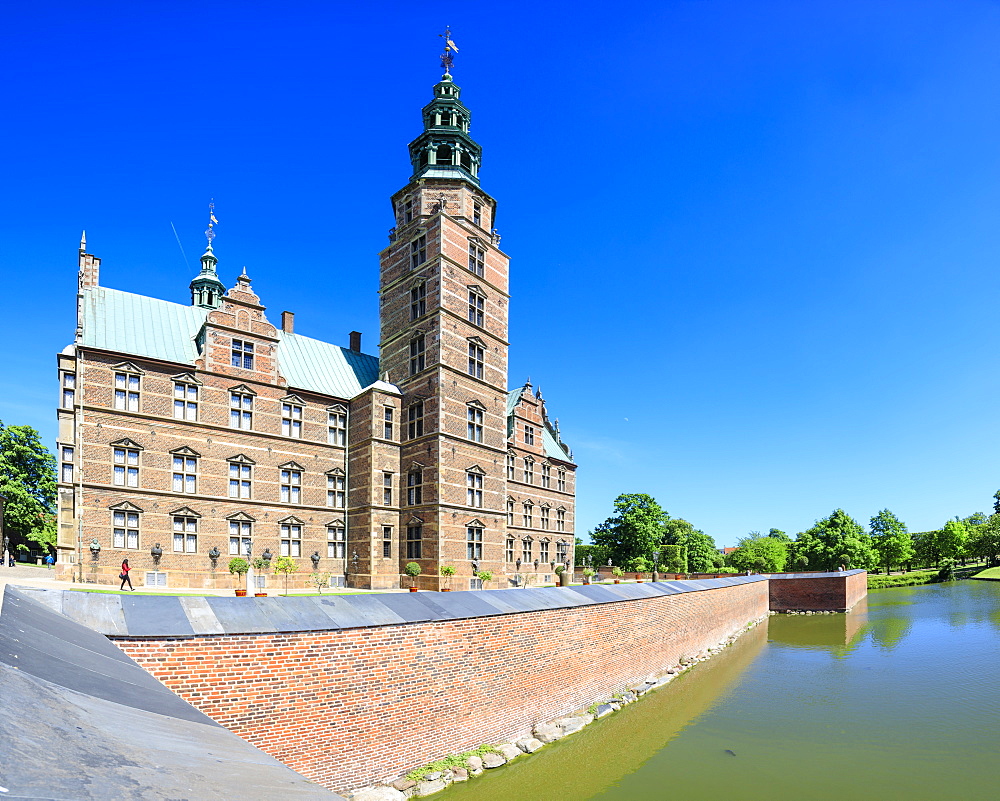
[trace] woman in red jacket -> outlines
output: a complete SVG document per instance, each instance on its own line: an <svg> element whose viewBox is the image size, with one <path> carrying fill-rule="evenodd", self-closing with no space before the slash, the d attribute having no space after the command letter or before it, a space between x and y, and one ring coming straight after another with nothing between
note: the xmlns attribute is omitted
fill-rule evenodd
<svg viewBox="0 0 1000 801"><path fill-rule="evenodd" d="M124 590L125 583L128 583L130 590L134 591L129 575L130 568L127 557L122 563L120 578L121 578L121 585L120 590Z"/></svg>

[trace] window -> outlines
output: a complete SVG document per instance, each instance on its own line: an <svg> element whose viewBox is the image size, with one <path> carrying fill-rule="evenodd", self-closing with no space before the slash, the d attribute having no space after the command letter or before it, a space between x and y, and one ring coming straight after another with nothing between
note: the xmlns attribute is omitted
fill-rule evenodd
<svg viewBox="0 0 1000 801"><path fill-rule="evenodd" d="M561 469L557 473L557 490L561 492L566 492L566 471Z"/></svg>
<svg viewBox="0 0 1000 801"><path fill-rule="evenodd" d="M539 558L542 563L547 563L549 560L549 542L546 540L542 540L539 544Z"/></svg>
<svg viewBox="0 0 1000 801"><path fill-rule="evenodd" d="M551 478L551 467L547 464L543 464L541 468L541 486L544 488L550 488Z"/></svg>
<svg viewBox="0 0 1000 801"><path fill-rule="evenodd" d="M393 529L391 526L382 526L382 542L383 558L392 558L392 551Z"/></svg>
<svg viewBox="0 0 1000 801"><path fill-rule="evenodd" d="M483 583L481 579L477 578L469 578L469 590L483 590Z"/></svg>
<svg viewBox="0 0 1000 801"><path fill-rule="evenodd" d="M529 484L533 484L533 477L534 463L532 459L528 458L524 458L523 463L523 482Z"/></svg>
<svg viewBox="0 0 1000 801"><path fill-rule="evenodd" d="M410 321L415 320L422 316L426 313L426 284L422 283L410 289Z"/></svg>
<svg viewBox="0 0 1000 801"><path fill-rule="evenodd" d="M473 406L467 406L467 439L476 442L483 442L483 410Z"/></svg>
<svg viewBox="0 0 1000 801"><path fill-rule="evenodd" d="M280 501L284 503L290 503L297 504L301 503L301 495L302 473L300 470L288 468L280 470Z"/></svg>
<svg viewBox="0 0 1000 801"><path fill-rule="evenodd" d="M550 508L544 505L540 510L540 525L542 530L548 530L550 527Z"/></svg>
<svg viewBox="0 0 1000 801"><path fill-rule="evenodd" d="M295 438L301 438L302 432L302 425L303 407L293 403L282 403L282 435Z"/></svg>
<svg viewBox="0 0 1000 801"><path fill-rule="evenodd" d="M467 505L479 508L483 507L483 474L469 471L467 474Z"/></svg>
<svg viewBox="0 0 1000 801"><path fill-rule="evenodd" d="M191 421L197 421L198 399L198 386L179 382L174 382L174 394L173 415L175 419Z"/></svg>
<svg viewBox="0 0 1000 801"><path fill-rule="evenodd" d="M229 526L230 537L229 540L229 555L250 555L252 539L252 523L243 521L230 521Z"/></svg>
<svg viewBox="0 0 1000 801"><path fill-rule="evenodd" d="M528 538L522 541L522 552L521 556L522 562L526 564L531 563L533 558L532 549L532 540Z"/></svg>
<svg viewBox="0 0 1000 801"><path fill-rule="evenodd" d="M422 525L418 524L414 524L407 527L407 540L406 545L407 551L406 555L408 559L418 559L422 558Z"/></svg>
<svg viewBox="0 0 1000 801"><path fill-rule="evenodd" d="M506 462L506 472L508 480L513 480L515 476L515 458L514 454L508 454Z"/></svg>
<svg viewBox="0 0 1000 801"><path fill-rule="evenodd" d="M193 493L197 492L197 458L180 455L173 455L173 462L172 488L174 492Z"/></svg>
<svg viewBox="0 0 1000 801"><path fill-rule="evenodd" d="M302 528L301 524L293 523L280 523L280 556L286 556L297 557L301 556L301 548Z"/></svg>
<svg viewBox="0 0 1000 801"><path fill-rule="evenodd" d="M346 446L347 424L347 417L346 412L332 411L328 413L328 444L342 446Z"/></svg>
<svg viewBox="0 0 1000 801"><path fill-rule="evenodd" d="M507 500L507 522L509 526L514 526L514 500Z"/></svg>
<svg viewBox="0 0 1000 801"><path fill-rule="evenodd" d="M114 466L114 482L115 486L139 487L139 450L129 448L115 447L113 456Z"/></svg>
<svg viewBox="0 0 1000 801"><path fill-rule="evenodd" d="M197 519L193 517L183 516L173 516L173 551L177 553L197 553Z"/></svg>
<svg viewBox="0 0 1000 801"><path fill-rule="evenodd" d="M568 560L568 544L564 541L558 541L557 544L557 560L560 562L564 562Z"/></svg>
<svg viewBox="0 0 1000 801"><path fill-rule="evenodd" d="M413 202L412 198L407 198L404 203L404 210L403 214L404 218L404 223L410 223L413 219Z"/></svg>
<svg viewBox="0 0 1000 801"><path fill-rule="evenodd" d="M565 532L565 517L566 513L565 510L559 509L556 513L557 531L561 532Z"/></svg>
<svg viewBox="0 0 1000 801"><path fill-rule="evenodd" d="M233 339L232 344L231 362L232 366L249 370L254 369L254 344L248 341Z"/></svg>
<svg viewBox="0 0 1000 801"><path fill-rule="evenodd" d="M251 498L252 479L252 465L234 462L229 462L229 498L247 499Z"/></svg>
<svg viewBox="0 0 1000 801"><path fill-rule="evenodd" d="M416 469L409 472L407 476L407 505L418 505L422 503L422 470Z"/></svg>
<svg viewBox="0 0 1000 801"><path fill-rule="evenodd" d="M327 474L327 506L335 508L345 508L345 479L344 475L336 474Z"/></svg>
<svg viewBox="0 0 1000 801"><path fill-rule="evenodd" d="M481 295L471 290L468 292L468 321L478 326L483 326L484 322L484 314L485 298Z"/></svg>
<svg viewBox="0 0 1000 801"><path fill-rule="evenodd" d="M113 511L113 547L117 548L134 549L139 549L139 514L125 511Z"/></svg>
<svg viewBox="0 0 1000 801"><path fill-rule="evenodd" d="M535 428L526 424L524 426L524 438L525 444L530 445L534 445L535 437Z"/></svg>
<svg viewBox="0 0 1000 801"><path fill-rule="evenodd" d="M393 474L389 472L383 472L383 505L392 505L393 501Z"/></svg>
<svg viewBox="0 0 1000 801"><path fill-rule="evenodd" d="M472 560L482 560L483 528L478 526L467 526L467 559Z"/></svg>
<svg viewBox="0 0 1000 801"><path fill-rule="evenodd" d="M343 526L327 526L327 552L328 558L346 559L346 530Z"/></svg>
<svg viewBox="0 0 1000 801"><path fill-rule="evenodd" d="M115 373L114 409L136 412L139 412L140 382L140 376L126 373Z"/></svg>
<svg viewBox="0 0 1000 801"><path fill-rule="evenodd" d="M475 342L469 342L468 349L468 374L479 379L483 379L484 348Z"/></svg>
<svg viewBox="0 0 1000 801"><path fill-rule="evenodd" d="M384 407L383 420L383 435L385 439L392 440L394 431L394 408L386 406L388 407Z"/></svg>
<svg viewBox="0 0 1000 801"><path fill-rule="evenodd" d="M254 399L252 395L235 392L230 392L230 427L238 429L248 430L252 430L253 410L253 405Z"/></svg>
<svg viewBox="0 0 1000 801"><path fill-rule="evenodd" d="M425 337L420 335L409 342L409 367L410 375L413 375L423 370L425 366Z"/></svg>
<svg viewBox="0 0 1000 801"><path fill-rule="evenodd" d="M470 241L469 246L469 270L479 277L484 277L485 250L475 241Z"/></svg>
<svg viewBox="0 0 1000 801"><path fill-rule="evenodd" d="M75 373L67 372L63 372L61 381L62 393L61 405L63 409L69 409L73 408L75 400L75 382L76 377Z"/></svg>
<svg viewBox="0 0 1000 801"><path fill-rule="evenodd" d="M423 416L424 412L423 401L417 401L409 406L407 412L407 421L408 427L407 432L409 440L423 435Z"/></svg>
<svg viewBox="0 0 1000 801"><path fill-rule="evenodd" d="M473 205L473 221L476 226L481 226L482 222L482 204L475 202Z"/></svg>
<svg viewBox="0 0 1000 801"><path fill-rule="evenodd" d="M74 447L61 447L61 481L64 483L72 483L74 476Z"/></svg>
<svg viewBox="0 0 1000 801"><path fill-rule="evenodd" d="M505 542L505 562L510 563L514 562L515 559L514 554L515 542L512 537L508 537Z"/></svg>
<svg viewBox="0 0 1000 801"><path fill-rule="evenodd" d="M410 266L413 270L426 261L426 235L422 235L410 242Z"/></svg>
<svg viewBox="0 0 1000 801"><path fill-rule="evenodd" d="M527 528L533 527L532 526L533 505L529 502L525 502L523 505L523 526Z"/></svg>

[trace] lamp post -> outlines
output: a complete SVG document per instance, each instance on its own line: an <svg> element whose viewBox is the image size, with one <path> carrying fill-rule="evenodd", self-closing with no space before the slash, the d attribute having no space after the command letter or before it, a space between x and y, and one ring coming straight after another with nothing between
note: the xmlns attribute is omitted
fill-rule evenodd
<svg viewBox="0 0 1000 801"><path fill-rule="evenodd" d="M517 585L520 586L521 584L521 577L520 573L522 562L521 558L517 558L515 562L517 582Z"/></svg>
<svg viewBox="0 0 1000 801"><path fill-rule="evenodd" d="M655 550L652 557L653 565L653 581L656 582L659 580L658 571L658 567L660 552Z"/></svg>
<svg viewBox="0 0 1000 801"><path fill-rule="evenodd" d="M0 540L2 540L2 551L0 551L0 556L3 560L0 566L7 565L9 561L8 556L8 539L4 520L7 497L0 493Z"/></svg>

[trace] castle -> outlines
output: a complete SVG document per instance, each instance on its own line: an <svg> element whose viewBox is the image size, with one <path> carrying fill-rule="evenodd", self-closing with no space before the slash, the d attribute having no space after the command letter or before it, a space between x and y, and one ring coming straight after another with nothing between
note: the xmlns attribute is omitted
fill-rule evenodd
<svg viewBox="0 0 1000 801"><path fill-rule="evenodd" d="M129 558L136 586L229 587L228 561L238 555L264 560L251 575L253 587L266 588L273 558L290 555L299 565L289 585L306 587L317 574L328 574L330 585L380 589L404 586L404 566L417 562L421 589L475 589L488 570L498 587L553 581L555 565L573 563L576 465L539 392L529 383L508 391L509 261L495 232L496 201L479 187L481 148L470 135L470 114L447 70L423 110L423 132L408 146L414 174L392 198L396 222L380 258L380 356L362 353L360 334L352 331L347 349L294 332L294 314L282 312L279 326L269 319L246 271L226 291L212 246L213 227L186 305L103 287L99 280L100 260L80 244L76 340L58 355L59 564L61 578L114 584L123 558ZM456 569L451 582L439 573L446 564Z"/></svg>

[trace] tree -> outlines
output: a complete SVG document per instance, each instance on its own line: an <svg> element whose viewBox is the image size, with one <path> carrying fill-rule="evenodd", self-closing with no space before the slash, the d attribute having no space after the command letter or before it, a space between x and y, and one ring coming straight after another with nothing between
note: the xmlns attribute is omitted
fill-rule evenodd
<svg viewBox="0 0 1000 801"><path fill-rule="evenodd" d="M776 528L770 528L767 536L778 540L784 542L789 543L793 540L783 531Z"/></svg>
<svg viewBox="0 0 1000 801"><path fill-rule="evenodd" d="M288 596L288 578L291 573L297 572L298 568L297 562L289 556L279 556L275 561L273 569L276 573L280 573L284 575L284 581L285 595Z"/></svg>
<svg viewBox="0 0 1000 801"><path fill-rule="evenodd" d="M830 516L816 522L813 527L799 535L795 550L796 558L807 557L810 568L828 571L835 570L841 565L849 569L873 569L877 563L877 555L872 546L871 538L857 522L841 509L836 509Z"/></svg>
<svg viewBox="0 0 1000 801"><path fill-rule="evenodd" d="M982 559L991 565L997 563L1000 558L1000 513L989 516L985 523L976 526L973 530L968 543L968 549L977 559Z"/></svg>
<svg viewBox="0 0 1000 801"><path fill-rule="evenodd" d="M689 562L690 552L692 539L696 533L692 524L681 518L671 518L668 513L664 513L662 545L677 545L680 549L680 560L679 565L680 569L675 572L686 573L691 569Z"/></svg>
<svg viewBox="0 0 1000 801"><path fill-rule="evenodd" d="M738 541L736 550L730 553L727 557L728 564L742 572L747 571L765 573L775 573L783 571L787 560L788 549L786 544L775 538L768 536L762 536L754 532Z"/></svg>
<svg viewBox="0 0 1000 801"><path fill-rule="evenodd" d="M690 533L687 545L687 551L688 571L695 573L705 573L713 571L716 559L719 555L717 547L713 538L697 528Z"/></svg>
<svg viewBox="0 0 1000 801"><path fill-rule="evenodd" d="M916 561L924 566L935 565L939 564L941 556L938 548L940 540L940 532L936 531L929 531L916 533L912 536L915 552Z"/></svg>
<svg viewBox="0 0 1000 801"><path fill-rule="evenodd" d="M10 550L27 550L29 541L48 549L55 546L57 535L55 515L57 491L56 486L56 460L41 442L38 432L29 426L5 426L0 420L0 493L6 497L4 512L4 529Z"/></svg>
<svg viewBox="0 0 1000 801"><path fill-rule="evenodd" d="M942 558L954 560L964 554L968 536L965 525L958 519L948 521L938 533L938 551Z"/></svg>
<svg viewBox="0 0 1000 801"><path fill-rule="evenodd" d="M661 559L659 564L664 573L683 573L684 560L681 546L675 545L663 545L660 550Z"/></svg>
<svg viewBox="0 0 1000 801"><path fill-rule="evenodd" d="M622 494L617 497L614 504L616 514L599 525L591 535L595 544L606 549L609 556L616 564L623 564L636 557L649 557L661 542L663 537L663 524L667 514L652 497L646 494Z"/></svg>
<svg viewBox="0 0 1000 801"><path fill-rule="evenodd" d="M904 524L888 509L884 509L870 520L873 544L879 556L881 564L885 566L886 574L890 573L893 566L903 564L911 560L915 552L912 540Z"/></svg>

